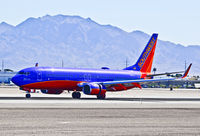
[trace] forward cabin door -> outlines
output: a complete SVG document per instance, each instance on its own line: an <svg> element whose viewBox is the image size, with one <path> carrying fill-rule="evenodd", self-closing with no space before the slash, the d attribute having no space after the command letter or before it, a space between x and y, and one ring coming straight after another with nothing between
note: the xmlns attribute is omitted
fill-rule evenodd
<svg viewBox="0 0 200 136"><path fill-rule="evenodd" d="M37 71L37 79L38 81L42 81L42 72L41 71Z"/></svg>

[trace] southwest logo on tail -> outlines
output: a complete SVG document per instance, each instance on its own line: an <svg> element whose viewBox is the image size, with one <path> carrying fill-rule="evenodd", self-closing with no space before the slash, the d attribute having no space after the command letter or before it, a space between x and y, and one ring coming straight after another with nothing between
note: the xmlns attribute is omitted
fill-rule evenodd
<svg viewBox="0 0 200 136"><path fill-rule="evenodd" d="M12 78L12 82L19 86L21 90L27 91L26 98L31 98L30 92L35 92L35 89L39 89L42 93L49 94L61 94L64 90L72 91L72 97L77 99L81 97L81 92L87 95L96 95L98 99L105 99L107 91L115 91L115 92L119 91L126 90L137 87L141 89L141 83L148 82L153 82L173 80L177 80L177 78L173 78L153 79L154 76L173 74L177 73L181 73L184 71L178 72L168 72L156 74L151 74L151 70L155 51L157 40L158 34L153 34L136 63L136 64L126 68L122 70L113 70L102 68L104 69L81 69L50 67L39 67L37 63L35 67L26 68L21 70ZM181 78L185 78L190 70L192 63L190 65Z"/></svg>
<svg viewBox="0 0 200 136"><path fill-rule="evenodd" d="M132 70L144 72L150 73L151 71L153 60L155 50L157 41L158 34L153 34L150 39L142 53L136 63L136 64L126 68L123 70Z"/></svg>

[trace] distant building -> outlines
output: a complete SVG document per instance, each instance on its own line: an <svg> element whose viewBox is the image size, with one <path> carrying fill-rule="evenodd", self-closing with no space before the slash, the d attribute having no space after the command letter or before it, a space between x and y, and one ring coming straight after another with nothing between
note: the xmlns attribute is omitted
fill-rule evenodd
<svg viewBox="0 0 200 136"><path fill-rule="evenodd" d="M200 88L200 82L198 83L194 83L195 88Z"/></svg>
<svg viewBox="0 0 200 136"><path fill-rule="evenodd" d="M0 71L0 83L10 84L11 82L12 77L18 72L6 71L2 71L4 72Z"/></svg>

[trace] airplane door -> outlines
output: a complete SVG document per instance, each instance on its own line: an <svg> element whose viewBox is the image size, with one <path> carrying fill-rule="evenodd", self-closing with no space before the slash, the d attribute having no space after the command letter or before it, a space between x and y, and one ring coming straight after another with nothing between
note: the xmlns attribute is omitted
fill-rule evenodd
<svg viewBox="0 0 200 136"><path fill-rule="evenodd" d="M37 71L37 80L40 81L42 80L42 72L41 71Z"/></svg>

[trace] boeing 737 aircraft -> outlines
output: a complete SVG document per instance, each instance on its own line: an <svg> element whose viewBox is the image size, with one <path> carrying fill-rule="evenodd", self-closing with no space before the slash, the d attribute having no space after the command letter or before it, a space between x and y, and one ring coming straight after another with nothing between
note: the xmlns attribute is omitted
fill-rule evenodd
<svg viewBox="0 0 200 136"><path fill-rule="evenodd" d="M48 67L39 67L37 66L24 69L20 71L12 78L12 82L19 86L21 90L26 91L26 99L31 97L30 93L36 89L40 89L42 93L49 94L61 94L64 90L73 91L72 96L74 98L81 98L81 90L84 94L91 95L96 95L98 99L105 99L107 91L120 91L129 89L137 87L141 89L141 83L149 82L164 81L171 80L175 80L178 78L153 79L154 76L165 75L177 73L181 72L164 73L156 74L152 74L151 71L153 60L158 34L153 34L150 39L139 58L135 64L122 70L111 70L107 68L97 69L83 69ZM190 70L191 64L190 65L181 78L185 78Z"/></svg>

